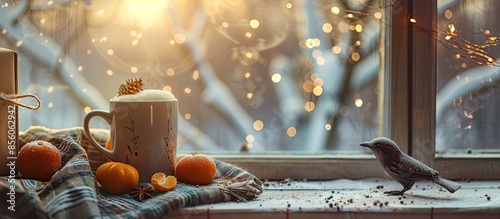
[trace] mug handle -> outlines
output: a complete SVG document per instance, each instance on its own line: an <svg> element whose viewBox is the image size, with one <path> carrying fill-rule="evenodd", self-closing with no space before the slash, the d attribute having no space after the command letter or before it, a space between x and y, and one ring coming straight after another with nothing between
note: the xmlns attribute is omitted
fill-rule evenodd
<svg viewBox="0 0 500 219"><path fill-rule="evenodd" d="M86 114L84 118L84 129L85 133L88 137L88 139L91 145L101 153L107 157L112 160L117 160L113 157L115 157L114 148L113 150L109 150L99 144L90 133L89 123L92 118L96 116L101 117L109 124L111 125L112 118L112 114L108 112L101 110L92 110L92 111Z"/></svg>

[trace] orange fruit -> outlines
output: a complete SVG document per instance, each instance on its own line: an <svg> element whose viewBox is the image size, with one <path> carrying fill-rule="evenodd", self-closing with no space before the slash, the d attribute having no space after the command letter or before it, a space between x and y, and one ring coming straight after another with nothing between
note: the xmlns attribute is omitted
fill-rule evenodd
<svg viewBox="0 0 500 219"><path fill-rule="evenodd" d="M111 150L113 149L112 142L111 138L108 138L105 146L106 149Z"/></svg>
<svg viewBox="0 0 500 219"><path fill-rule="evenodd" d="M36 141L30 142L24 145L20 150L17 157L18 169L25 179L26 178L33 179L42 181L46 181L50 180L55 173L61 168L61 156L58 149L50 143L45 141L38 140Z"/></svg>
<svg viewBox="0 0 500 219"><path fill-rule="evenodd" d="M160 192L167 192L173 190L176 186L177 181L175 177L170 175L168 176L161 172L157 172L159 173L156 173L152 176L151 181L152 184L155 189L156 190Z"/></svg>
<svg viewBox="0 0 500 219"><path fill-rule="evenodd" d="M108 138L105 146L106 149L111 150L113 149L112 141L111 138ZM113 161L107 157L106 156L106 160L109 162Z"/></svg>
<svg viewBox="0 0 500 219"><path fill-rule="evenodd" d="M205 185L211 183L215 177L216 173L216 165L213 159L207 155L201 154L195 155L189 155L185 156L179 160L176 166L175 171L175 175L178 181L190 184L197 185Z"/></svg>
<svg viewBox="0 0 500 219"><path fill-rule="evenodd" d="M121 194L127 192L131 190L138 184L139 180L139 174L136 168L128 164L123 163L119 162L107 162L98 167L96 171L96 179L100 187L105 191L112 194Z"/></svg>

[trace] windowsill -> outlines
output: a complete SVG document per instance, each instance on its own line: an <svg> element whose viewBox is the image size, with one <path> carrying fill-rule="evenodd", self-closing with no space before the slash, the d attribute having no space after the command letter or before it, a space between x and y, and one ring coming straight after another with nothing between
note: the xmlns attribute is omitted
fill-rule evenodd
<svg viewBox="0 0 500 219"><path fill-rule="evenodd" d="M417 182L412 189L406 192L404 197L398 196L388 196L382 193L388 190L397 190L403 187L397 183L388 179L372 178L373 179L355 180L344 179L324 181L278 181L267 182L263 193L258 199L245 203L224 203L184 208L166 215L170 218L277 218L330 217L334 215L352 216L358 218L368 217L373 218L386 218L390 216L398 216L398 218L421 218L425 217L432 218L468 218L475 215L491 218L500 218L500 181L482 181L460 182L463 188L452 194L430 182Z"/></svg>

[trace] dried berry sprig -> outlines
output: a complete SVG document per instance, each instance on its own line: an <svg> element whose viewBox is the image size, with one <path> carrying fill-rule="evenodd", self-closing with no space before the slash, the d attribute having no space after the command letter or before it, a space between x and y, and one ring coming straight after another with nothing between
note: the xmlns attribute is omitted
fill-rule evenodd
<svg viewBox="0 0 500 219"><path fill-rule="evenodd" d="M143 90L144 84L141 78L136 78L132 79L128 79L126 82L126 84L121 84L118 91L118 96L130 94L135 94Z"/></svg>

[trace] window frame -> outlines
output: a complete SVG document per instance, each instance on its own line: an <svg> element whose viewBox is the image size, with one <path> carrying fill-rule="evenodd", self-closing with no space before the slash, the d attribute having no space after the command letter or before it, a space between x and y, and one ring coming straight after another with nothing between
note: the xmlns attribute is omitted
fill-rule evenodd
<svg viewBox="0 0 500 219"><path fill-rule="evenodd" d="M437 58L436 51L437 47L435 25L437 17L437 1L424 1L400 0L396 7L386 7L385 21L390 30L382 31L385 35L383 45L387 58L383 72L390 72L390 75L379 74L379 86L383 88L379 103L383 103L379 109L380 115L380 121L385 121L380 128L381 134L391 138L399 145L402 151L436 169L444 177L452 179L500 179L500 157L458 156L448 156L436 157L435 151L436 109L436 90ZM291 155L274 155L248 154L243 153L226 155L214 154L215 158L243 167L263 179L280 179L287 178L320 180L327 179L346 178L357 179L371 177L384 177L384 172L373 155ZM410 23L411 15L415 16L417 23ZM418 25L419 29L425 31L417 31L410 25ZM392 4L394 1L386 0L385 5ZM393 57L397 57L397 62L392 62Z"/></svg>
<svg viewBox="0 0 500 219"><path fill-rule="evenodd" d="M435 25L437 17L437 1L391 0L384 0L383 5L397 4L392 7L385 7L384 24L381 33L381 46L386 60L381 65L378 83L379 87L379 107L380 135L389 137L398 143L403 152L407 153L439 171L445 177L452 179L500 179L500 157L496 156L444 155L436 156L435 152L436 108L436 86L437 62L435 34ZM324 153L310 154L294 154L290 153L276 154L261 154L249 152L243 153L210 154L215 158L243 167L262 179L304 178L314 180L342 178L357 179L371 177L384 177L385 175L377 160L370 154L340 155ZM409 22L409 14L415 15L418 23L414 24ZM424 31L415 31L411 25L416 25ZM88 91L85 99L89 99Z"/></svg>
<svg viewBox="0 0 500 219"><path fill-rule="evenodd" d="M412 109L410 118L412 118L410 129L410 137L411 147L410 154L415 158L420 160L439 171L442 176L454 179L500 179L500 156L496 155L489 156L455 155L452 156L447 154L436 156L435 149L436 113L436 98L437 90L436 86L437 70L437 41L432 39L436 37L435 25L437 22L437 1L409 1L413 3L410 7L412 14L423 17L423 22L419 22L419 28L430 31L419 32L414 30L410 37L411 41L409 44L413 51L411 59L412 65L408 68L412 77L409 86L412 87L411 103ZM426 89L429 84L431 84L430 89ZM417 89L421 87L426 87L425 89ZM428 36L431 32L432 37Z"/></svg>

